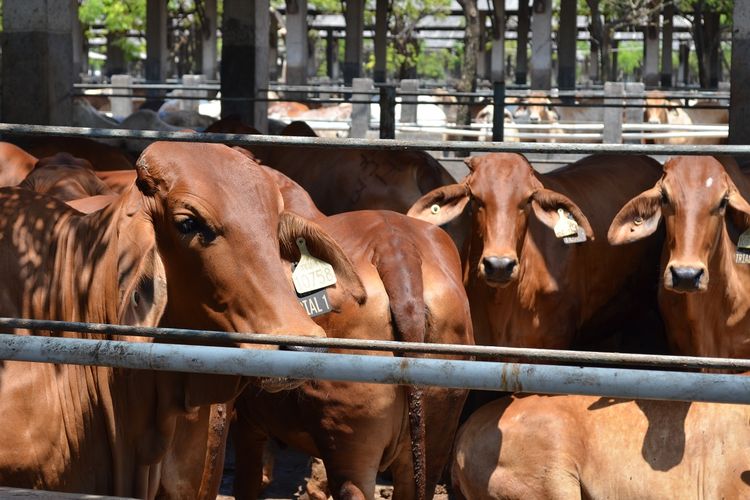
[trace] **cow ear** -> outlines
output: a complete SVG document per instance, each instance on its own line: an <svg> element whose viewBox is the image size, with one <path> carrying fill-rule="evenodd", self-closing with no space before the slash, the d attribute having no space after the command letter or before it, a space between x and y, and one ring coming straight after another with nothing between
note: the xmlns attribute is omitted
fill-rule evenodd
<svg viewBox="0 0 750 500"><path fill-rule="evenodd" d="M353 264L333 238L323 231L317 224L288 211L284 211L280 214L279 225L279 238L282 257L290 261L297 261L301 257L296 242L299 237L304 238L307 248L312 256L320 259L333 266L337 281L336 287L340 286L343 290L351 295L357 303L361 304L365 302L367 295L363 284Z"/></svg>
<svg viewBox="0 0 750 500"><path fill-rule="evenodd" d="M642 193L628 202L618 213L613 220L608 231L608 240L611 245L620 245L634 242L653 234L656 230L662 214L661 205L661 191L659 187L654 187Z"/></svg>
<svg viewBox="0 0 750 500"><path fill-rule="evenodd" d="M434 189L417 200L406 215L426 221L439 226L449 222L462 214L470 198L469 187L464 183L444 186Z"/></svg>
<svg viewBox="0 0 750 500"><path fill-rule="evenodd" d="M120 305L118 309L118 319L121 324L152 327L157 326L164 312L167 301L167 291L166 274L162 260L158 253L155 245L146 251L141 253L137 245L124 245L118 260L118 270L120 290Z"/></svg>
<svg viewBox="0 0 750 500"><path fill-rule="evenodd" d="M571 200L565 196L549 189L541 188L533 193L531 200L532 208L538 220L550 228L554 228L559 219L558 209L563 209L571 215L579 226L583 229L588 240L594 240L593 231L588 220L579 207Z"/></svg>
<svg viewBox="0 0 750 500"><path fill-rule="evenodd" d="M728 206L727 215L735 226L740 232L744 232L750 228L750 205L736 188L732 188L729 193L728 200Z"/></svg>

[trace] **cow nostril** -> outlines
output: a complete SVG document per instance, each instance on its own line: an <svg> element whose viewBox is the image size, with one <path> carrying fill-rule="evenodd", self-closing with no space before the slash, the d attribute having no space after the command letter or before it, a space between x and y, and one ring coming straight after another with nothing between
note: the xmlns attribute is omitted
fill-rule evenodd
<svg viewBox="0 0 750 500"><path fill-rule="evenodd" d="M317 353L325 353L329 350L325 347L305 346L285 345L279 346L279 350L286 351L298 352Z"/></svg>
<svg viewBox="0 0 750 500"><path fill-rule="evenodd" d="M704 273L704 269L699 267L683 266L671 266L670 269L672 275L674 287L680 289L693 289L698 288L701 278Z"/></svg>

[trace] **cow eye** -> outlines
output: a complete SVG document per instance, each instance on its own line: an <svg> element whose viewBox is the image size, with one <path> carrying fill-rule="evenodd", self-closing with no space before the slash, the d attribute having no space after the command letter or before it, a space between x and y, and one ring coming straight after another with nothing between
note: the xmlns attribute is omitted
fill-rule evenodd
<svg viewBox="0 0 750 500"><path fill-rule="evenodd" d="M181 234L186 235L197 234L200 236L202 244L208 244L216 238L216 233L206 224L200 220L194 217L188 216L175 221L175 225L177 229Z"/></svg>
<svg viewBox="0 0 750 500"><path fill-rule="evenodd" d="M661 193L661 203L664 205L669 204L669 198L667 192L664 190L662 190Z"/></svg>
<svg viewBox="0 0 750 500"><path fill-rule="evenodd" d="M727 195L725 195L721 200L719 206L719 211L723 213L725 210L728 204L728 202L729 200Z"/></svg>

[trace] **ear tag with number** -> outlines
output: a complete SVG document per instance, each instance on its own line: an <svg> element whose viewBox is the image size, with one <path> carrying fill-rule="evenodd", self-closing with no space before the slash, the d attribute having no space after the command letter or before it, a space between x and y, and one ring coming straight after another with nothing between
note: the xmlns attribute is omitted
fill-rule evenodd
<svg viewBox="0 0 750 500"><path fill-rule="evenodd" d="M581 243L587 241L587 238L584 229L578 225L577 232L575 236L568 236L563 238L563 242L566 244L570 244Z"/></svg>
<svg viewBox="0 0 750 500"><path fill-rule="evenodd" d="M750 264L750 229L741 234L738 240L735 256L735 262L739 264Z"/></svg>
<svg viewBox="0 0 750 500"><path fill-rule="evenodd" d="M300 260L296 265L292 273L292 279L295 289L298 294L303 294L330 286L336 284L336 278L334 270L332 266L323 260L311 256L307 248L304 238L299 237L296 242L300 252Z"/></svg>
<svg viewBox="0 0 750 500"><path fill-rule="evenodd" d="M559 218L554 227L554 233L557 238L572 237L577 236L578 230L578 224L570 216L566 214L564 210L561 208L557 210Z"/></svg>

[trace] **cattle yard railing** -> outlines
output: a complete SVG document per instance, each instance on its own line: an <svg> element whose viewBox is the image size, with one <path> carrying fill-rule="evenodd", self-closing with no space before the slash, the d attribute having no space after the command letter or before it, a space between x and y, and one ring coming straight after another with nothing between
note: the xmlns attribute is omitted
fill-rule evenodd
<svg viewBox="0 0 750 500"><path fill-rule="evenodd" d="M19 335L0 335L0 360L104 366L122 368L257 377L273 377L442 387L463 389L550 394L573 394L628 399L632 398L723 403L750 404L750 376L611 368L540 365L485 361L470 361L366 355L333 354L284 350L266 350L156 343L147 343Z"/></svg>
<svg viewBox="0 0 750 500"><path fill-rule="evenodd" d="M222 143L246 146L296 146L330 148L358 148L400 151L451 151L464 153L485 152L545 153L566 154L601 154L690 155L732 155L743 156L750 155L750 145L676 145L533 143L454 141L375 139L274 136L188 132L146 131L56 126L31 125L0 123L0 135L11 136L58 136L109 139L139 139L184 142L199 142Z"/></svg>

